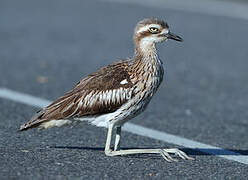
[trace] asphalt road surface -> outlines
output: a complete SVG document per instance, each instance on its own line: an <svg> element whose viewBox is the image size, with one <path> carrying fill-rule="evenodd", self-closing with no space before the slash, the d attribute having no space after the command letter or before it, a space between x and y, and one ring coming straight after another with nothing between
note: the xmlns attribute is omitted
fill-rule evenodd
<svg viewBox="0 0 248 180"><path fill-rule="evenodd" d="M247 159L248 153L248 82L248 60L247 42L248 21L243 19L211 15L201 13L153 7L140 6L136 4L72 0L15 1L1 0L0 5L0 88L7 88L12 90L48 100L53 100L72 88L81 78L100 67L120 58L132 57L133 52L132 35L135 24L145 17L157 17L167 20L172 31L184 37L184 43L179 43L170 41L158 46L159 54L164 63L166 71L165 80L146 111L141 115L131 121L132 123L210 145L223 148L238 153ZM170 163L166 162L158 155L138 155L118 157L105 157L104 148L106 136L106 129L96 127L83 123L77 126L56 128L41 131L34 129L20 133L16 132L19 126L28 120L39 108L0 97L0 179L59 179L130 179L134 180L145 179L248 179L248 163L243 163L219 157L215 154L208 154L181 146L123 131L121 147L126 148L144 148L177 147L182 149L197 160L193 161L178 160L180 162Z"/></svg>

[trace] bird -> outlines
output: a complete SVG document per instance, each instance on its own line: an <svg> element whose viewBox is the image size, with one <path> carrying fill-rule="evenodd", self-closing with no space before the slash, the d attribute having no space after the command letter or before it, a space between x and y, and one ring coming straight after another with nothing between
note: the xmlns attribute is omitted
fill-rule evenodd
<svg viewBox="0 0 248 180"><path fill-rule="evenodd" d="M147 153L150 154L160 154L167 162L179 161L169 154L173 154L183 159L194 160L181 150L175 148L165 149L120 149L121 129L124 124L144 111L163 80L164 70L162 61L158 57L156 46L157 43L164 42L170 39L181 42L184 40L181 37L170 32L167 22L157 18L145 18L137 23L133 34L134 50L134 54L132 58L118 60L106 66L102 67L80 80L72 89L56 100L33 115L29 121L21 126L19 130L22 131L32 128L36 128L45 129L53 127L58 127L80 121L86 121L93 125L100 127L104 127L108 129L105 147L105 155L110 156L116 156ZM111 147L111 142L114 130L116 133L114 147Z"/></svg>

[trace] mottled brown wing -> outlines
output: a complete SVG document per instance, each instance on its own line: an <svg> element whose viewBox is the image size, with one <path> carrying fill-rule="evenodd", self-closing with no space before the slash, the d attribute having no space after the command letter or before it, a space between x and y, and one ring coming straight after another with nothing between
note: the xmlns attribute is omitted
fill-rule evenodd
<svg viewBox="0 0 248 180"><path fill-rule="evenodd" d="M33 116L30 121L25 124L21 126L20 130L25 130L29 128L37 126L43 122L51 120L63 119L67 119L75 117L80 117L84 116L95 115L113 112L126 102L132 95L131 89L133 85L130 79L129 70L129 61L120 61L102 68L95 72L89 75L80 81L72 90L68 92L63 96L59 98L51 104Z"/></svg>

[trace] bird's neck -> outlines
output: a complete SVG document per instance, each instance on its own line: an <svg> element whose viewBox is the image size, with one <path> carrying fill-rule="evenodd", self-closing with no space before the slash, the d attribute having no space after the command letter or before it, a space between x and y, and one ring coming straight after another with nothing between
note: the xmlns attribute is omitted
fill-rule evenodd
<svg viewBox="0 0 248 180"><path fill-rule="evenodd" d="M135 53L134 57L136 64L142 64L148 66L158 66L159 60L157 55L157 51L154 43L155 42L145 41L140 40L142 41L136 41L135 44Z"/></svg>
<svg viewBox="0 0 248 180"><path fill-rule="evenodd" d="M137 72L143 72L146 74L156 75L157 74L161 71L163 71L162 66L162 64L157 55L157 53L156 48L154 43L152 43L146 42L148 43L136 44L136 48L134 58L134 63L133 70Z"/></svg>
<svg viewBox="0 0 248 180"><path fill-rule="evenodd" d="M136 42L135 43L135 59L141 59L145 60L148 59L153 58L155 57L157 53L155 45L155 43L147 41L141 41L143 40Z"/></svg>
<svg viewBox="0 0 248 180"><path fill-rule="evenodd" d="M156 48L154 43L146 43L148 44L143 44L140 46L136 46L135 56L134 59L132 69L133 72L131 78L135 85L137 82L138 89L137 87L137 91L148 88L151 94L150 95L154 93L156 91L163 79L163 74L164 70L163 69L162 62L158 59Z"/></svg>

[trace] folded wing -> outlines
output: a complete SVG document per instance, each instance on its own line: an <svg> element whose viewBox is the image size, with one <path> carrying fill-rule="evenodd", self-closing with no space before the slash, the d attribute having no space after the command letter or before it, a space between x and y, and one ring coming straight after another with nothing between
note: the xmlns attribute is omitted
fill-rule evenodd
<svg viewBox="0 0 248 180"><path fill-rule="evenodd" d="M85 116L91 116L104 114L114 112L131 98L132 94L133 83L131 82L128 61L121 61L109 65L100 69L94 73L90 74L79 82L72 90L68 92L63 96L59 98L51 104L35 114L28 122L21 126L20 130L24 130L35 127L39 127L42 123L47 122L53 120L57 120L77 118Z"/></svg>

